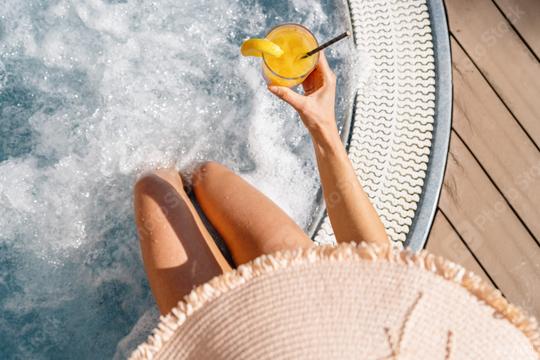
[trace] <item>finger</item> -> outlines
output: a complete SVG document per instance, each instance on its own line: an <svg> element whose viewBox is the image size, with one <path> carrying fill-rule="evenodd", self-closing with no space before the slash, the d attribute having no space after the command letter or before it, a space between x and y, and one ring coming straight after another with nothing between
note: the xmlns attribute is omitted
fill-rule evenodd
<svg viewBox="0 0 540 360"><path fill-rule="evenodd" d="M334 75L332 70L329 65L325 55L324 51L320 51L319 60L319 64L318 64L324 77L326 78L330 78Z"/></svg>
<svg viewBox="0 0 540 360"><path fill-rule="evenodd" d="M321 50L319 53L319 62L320 66L323 71L327 71L331 70L329 66L328 62L326 58L324 50Z"/></svg>
<svg viewBox="0 0 540 360"><path fill-rule="evenodd" d="M289 88L281 86L269 86L268 89L274 94L283 100L288 103L299 112L302 110L304 102L305 101L304 96L297 93Z"/></svg>

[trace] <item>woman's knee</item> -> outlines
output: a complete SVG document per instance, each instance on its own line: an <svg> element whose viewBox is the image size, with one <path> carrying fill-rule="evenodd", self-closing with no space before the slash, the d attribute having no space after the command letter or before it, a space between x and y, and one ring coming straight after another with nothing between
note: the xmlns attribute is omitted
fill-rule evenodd
<svg viewBox="0 0 540 360"><path fill-rule="evenodd" d="M142 195L148 195L164 189L164 188L171 187L175 189L183 186L181 178L177 170L173 169L157 169L143 174L136 182L134 188L134 193L135 197Z"/></svg>
<svg viewBox="0 0 540 360"><path fill-rule="evenodd" d="M184 196L182 181L177 171L173 169L159 169L145 174L136 181L134 188L134 208L137 218L143 219L147 219L160 216L167 216L169 211L181 204Z"/></svg>
<svg viewBox="0 0 540 360"><path fill-rule="evenodd" d="M176 170L172 169L159 169L143 174L136 182L134 188L134 207L137 225L140 235L151 233L154 228L161 226L173 209L179 205L182 201L179 191L183 191L181 178Z"/></svg>
<svg viewBox="0 0 540 360"><path fill-rule="evenodd" d="M192 185L194 190L196 191L203 188L213 180L218 178L226 173L231 172L228 168L221 164L217 162L213 161L208 161L198 165L193 173L192 180Z"/></svg>

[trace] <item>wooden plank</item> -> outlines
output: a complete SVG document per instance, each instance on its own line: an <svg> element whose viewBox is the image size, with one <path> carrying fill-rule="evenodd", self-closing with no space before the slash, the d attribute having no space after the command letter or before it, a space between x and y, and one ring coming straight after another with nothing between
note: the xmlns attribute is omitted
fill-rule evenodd
<svg viewBox="0 0 540 360"><path fill-rule="evenodd" d="M537 97L540 92L540 66L538 62L491 0L446 0L446 5L451 31L453 35L464 48L474 62L537 145L540 145L540 102Z"/></svg>
<svg viewBox="0 0 540 360"><path fill-rule="evenodd" d="M475 156L500 190L538 241L540 238L540 178L540 153L535 145L525 133L471 62L458 43L452 39L454 95L453 128Z"/></svg>
<svg viewBox="0 0 540 360"><path fill-rule="evenodd" d="M491 285L495 286L477 261L465 245L462 240L452 227L443 213L439 210L436 215L427 243L426 249L433 253L433 254L442 256L447 259L461 265L480 276L485 281Z"/></svg>
<svg viewBox="0 0 540 360"><path fill-rule="evenodd" d="M454 131L451 140L451 145L445 180L439 206L487 272L510 301L528 310L537 318L540 314L540 297L536 296L537 286L540 282L540 248L524 227L474 158Z"/></svg>
<svg viewBox="0 0 540 360"><path fill-rule="evenodd" d="M540 1L536 0L494 0L506 17L514 26L536 55L538 57L540 57Z"/></svg>

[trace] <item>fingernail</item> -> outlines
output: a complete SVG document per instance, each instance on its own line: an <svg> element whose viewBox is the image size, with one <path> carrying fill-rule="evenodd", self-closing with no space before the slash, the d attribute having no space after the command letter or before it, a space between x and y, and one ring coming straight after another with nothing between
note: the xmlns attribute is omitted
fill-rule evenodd
<svg viewBox="0 0 540 360"><path fill-rule="evenodd" d="M276 86L270 85L272 86L268 86L268 88L271 92L275 93L278 89L278 87Z"/></svg>

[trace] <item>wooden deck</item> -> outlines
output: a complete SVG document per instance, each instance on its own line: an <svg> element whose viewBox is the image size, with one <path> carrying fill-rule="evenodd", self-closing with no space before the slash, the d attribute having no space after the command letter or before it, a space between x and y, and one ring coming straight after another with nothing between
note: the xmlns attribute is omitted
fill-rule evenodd
<svg viewBox="0 0 540 360"><path fill-rule="evenodd" d="M540 0L445 0L451 34L454 91L453 120L450 150L443 189L436 218L426 248L457 262L474 271L496 287L511 301L523 307L540 319L540 64Z"/></svg>

